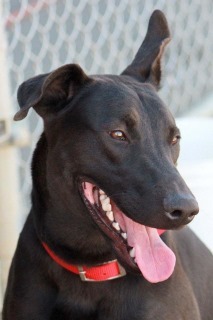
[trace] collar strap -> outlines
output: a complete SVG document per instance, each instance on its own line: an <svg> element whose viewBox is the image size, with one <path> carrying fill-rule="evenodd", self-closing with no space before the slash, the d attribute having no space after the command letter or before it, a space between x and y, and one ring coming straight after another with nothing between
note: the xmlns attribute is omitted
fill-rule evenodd
<svg viewBox="0 0 213 320"><path fill-rule="evenodd" d="M126 271L125 270L119 263L116 259L111 261L96 265L92 267L82 266L78 266L70 264L65 261L56 255L49 247L45 242L41 242L44 248L51 258L59 265L65 269L71 272L79 275L81 280L84 281L103 281L116 279L122 277L126 275Z"/></svg>

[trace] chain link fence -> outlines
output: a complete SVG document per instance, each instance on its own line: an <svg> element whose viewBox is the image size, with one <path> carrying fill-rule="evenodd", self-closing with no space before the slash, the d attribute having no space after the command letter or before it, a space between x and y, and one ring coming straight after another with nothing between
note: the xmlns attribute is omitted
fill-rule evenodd
<svg viewBox="0 0 213 320"><path fill-rule="evenodd" d="M176 116L182 116L212 91L213 85L212 75L213 71L212 53L213 49L213 0L187 0L183 1L175 0L131 0L87 0L3 0L3 18L8 40L8 65L11 84L11 90L14 107L14 112L17 108L16 95L18 85L28 78L38 74L48 72L66 63L76 62L80 64L87 73L119 73L129 64L140 45L145 35L149 17L154 9L161 9L167 17L171 29L172 39L165 54L164 73L166 77L160 94ZM32 112L26 122L31 133L31 147L24 148L20 151L19 162L21 177L21 192L24 198L23 203L29 204L29 197L31 180L29 165L32 149L42 129L41 120ZM23 213L27 213L28 204L23 209Z"/></svg>

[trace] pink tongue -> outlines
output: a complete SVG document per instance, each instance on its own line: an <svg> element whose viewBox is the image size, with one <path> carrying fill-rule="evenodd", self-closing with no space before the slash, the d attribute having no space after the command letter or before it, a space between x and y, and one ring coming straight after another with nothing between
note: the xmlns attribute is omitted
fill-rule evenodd
<svg viewBox="0 0 213 320"><path fill-rule="evenodd" d="M131 247L135 248L135 259L138 266L140 270L143 275L149 282L154 283L160 282L165 280L169 278L172 274L174 269L176 258L173 252L166 245L161 239L159 235L163 232L163 230L159 230L142 225L133 221L126 216L113 204L113 211L115 215L116 221L120 224L121 228L127 232L127 239L128 243ZM85 182L83 186L85 195L89 201L93 204L95 201L93 193L93 189L94 185L90 183Z"/></svg>
<svg viewBox="0 0 213 320"><path fill-rule="evenodd" d="M128 243L130 246L135 248L135 259L137 264L143 275L149 282L154 283L160 282L165 280L169 278L172 274L175 266L176 258L174 254L170 248L162 241L160 237L157 229L152 228L144 226L135 222L127 217L123 215L123 217L125 224L128 237Z"/></svg>

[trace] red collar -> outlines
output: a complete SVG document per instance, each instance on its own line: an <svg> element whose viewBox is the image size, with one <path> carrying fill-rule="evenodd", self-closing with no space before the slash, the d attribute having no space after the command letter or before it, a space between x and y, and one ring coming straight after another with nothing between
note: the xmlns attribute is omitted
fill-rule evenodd
<svg viewBox="0 0 213 320"><path fill-rule="evenodd" d="M119 263L117 260L115 260L100 264L92 267L82 266L78 266L69 264L55 254L49 247L46 243L42 242L42 244L45 249L51 258L58 264L62 267L69 271L79 275L82 281L103 281L110 280L122 277L126 275L126 271L124 269Z"/></svg>
<svg viewBox="0 0 213 320"><path fill-rule="evenodd" d="M126 275L126 271L125 270L119 263L115 258L115 260L106 262L92 267L72 265L66 262L54 253L45 242L41 242L46 251L53 260L62 267L67 270L74 273L79 275L82 281L103 281L110 280L122 277ZM159 236L160 235L166 231L164 230L163 230L158 229Z"/></svg>

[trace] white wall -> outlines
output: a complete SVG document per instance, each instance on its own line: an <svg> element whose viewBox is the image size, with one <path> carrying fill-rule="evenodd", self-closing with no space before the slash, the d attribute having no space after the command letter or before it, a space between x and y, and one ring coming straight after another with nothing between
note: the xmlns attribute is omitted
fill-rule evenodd
<svg viewBox="0 0 213 320"><path fill-rule="evenodd" d="M178 164L178 169L196 197L199 203L200 211L198 215L190 225L191 227L207 245L213 253L213 118L207 118L203 117L195 118L188 118L176 119L177 124L180 129L182 134L181 145L181 152Z"/></svg>

